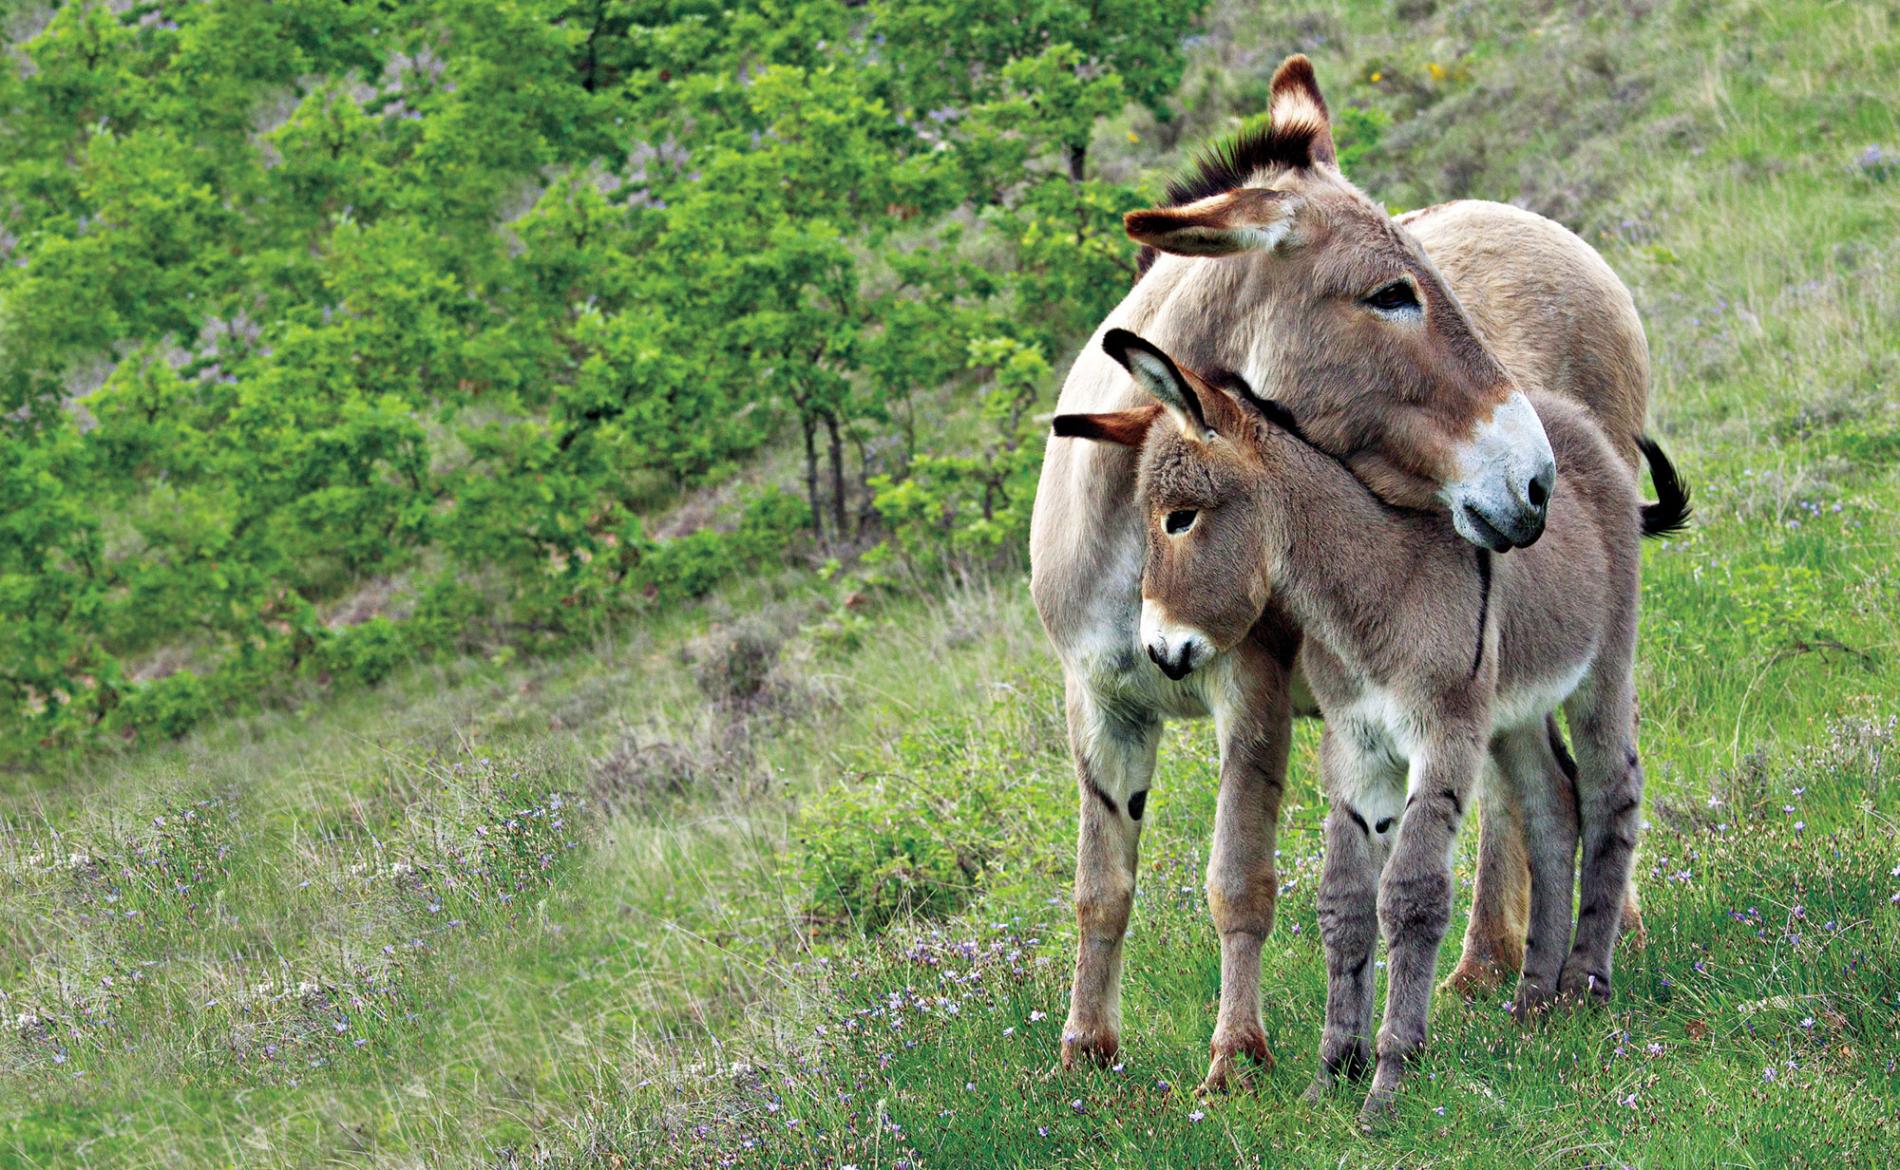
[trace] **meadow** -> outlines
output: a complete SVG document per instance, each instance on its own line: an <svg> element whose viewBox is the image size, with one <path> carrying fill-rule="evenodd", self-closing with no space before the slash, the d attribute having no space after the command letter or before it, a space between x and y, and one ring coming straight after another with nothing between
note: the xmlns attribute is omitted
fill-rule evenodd
<svg viewBox="0 0 1900 1170"><path fill-rule="evenodd" d="M1151 802L1127 960L1123 1048L1114 1068L1065 1074L1056 1062L1074 935L1068 903L1076 814L1058 678L1013 547L959 559L921 556L940 534L888 497L883 546L815 538L748 549L697 589L629 577L658 601L591 612L553 640L499 633L393 656L345 686L346 657L241 678L271 700L217 704L177 726L109 719L0 777L0 1167L771 1166L885 1168L1192 1166L1541 1167L1881 1166L1900 1162L1900 322L1900 26L1878 5L1699 0L1634 4L1324 3L1288 9L1214 3L1182 34L1180 78L1155 104L1121 103L1090 121L1089 165L1130 190L1154 191L1197 147L1247 118L1284 53L1308 52L1335 107L1361 109L1347 173L1396 209L1463 195L1521 201L1585 233L1634 291L1653 349L1652 425L1696 494L1691 530L1646 550L1638 682L1649 785L1637 871L1647 934L1621 944L1611 1007L1520 1026L1503 1011L1510 992L1433 1003L1432 1040L1388 1130L1362 1134L1350 1095L1314 1108L1298 1100L1313 1072L1326 977L1312 903L1321 863L1315 725L1298 727L1281 841L1282 900L1261 983L1275 1066L1244 1093L1196 1099L1218 992L1218 952L1201 889L1217 779L1211 727L1171 726ZM1079 335L1051 318L1070 348L973 385L960 375L914 392L915 428L989 458L979 474L1000 485L994 435L1038 428ZM735 484L805 492L799 413L720 455L721 474L632 501L651 532L680 532L732 503ZM322 604L378 605L354 577ZM1460 856L1459 932L1474 858L1468 835Z"/></svg>

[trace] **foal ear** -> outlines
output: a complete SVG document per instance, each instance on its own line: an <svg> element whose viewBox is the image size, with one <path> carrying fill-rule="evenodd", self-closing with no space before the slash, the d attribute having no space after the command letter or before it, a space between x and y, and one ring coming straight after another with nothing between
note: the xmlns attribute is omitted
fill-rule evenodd
<svg viewBox="0 0 1900 1170"><path fill-rule="evenodd" d="M1103 349L1127 370L1172 416L1184 435L1193 440L1203 440L1212 433L1196 390L1168 355L1136 334L1124 329L1111 329L1103 338Z"/></svg>
<svg viewBox="0 0 1900 1170"><path fill-rule="evenodd" d="M1150 405L1119 412L1057 415L1053 420L1053 434L1058 437L1072 437L1110 443L1138 449L1144 445L1149 428L1161 412L1161 407Z"/></svg>
<svg viewBox="0 0 1900 1170"><path fill-rule="evenodd" d="M1297 154L1292 148L1303 139L1309 163L1337 167L1336 151L1330 128L1330 117L1309 59L1300 53L1287 57L1276 71L1270 83L1269 111L1271 136L1282 144L1282 154Z"/></svg>
<svg viewBox="0 0 1900 1170"><path fill-rule="evenodd" d="M1167 207L1131 212L1124 216L1124 229L1133 240L1167 253L1189 256L1222 256L1251 251L1271 251L1288 237L1299 200L1289 192L1257 187L1241 187L1176 207Z"/></svg>

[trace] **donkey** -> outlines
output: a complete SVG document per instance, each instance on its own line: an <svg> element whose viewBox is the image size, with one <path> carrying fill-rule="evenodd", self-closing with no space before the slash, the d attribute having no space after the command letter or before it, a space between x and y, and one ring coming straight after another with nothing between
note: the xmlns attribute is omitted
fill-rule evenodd
<svg viewBox="0 0 1900 1170"><path fill-rule="evenodd" d="M1320 756L1330 808L1319 908L1329 985L1314 1098L1369 1063L1375 932L1381 929L1390 955L1387 1004L1365 1116L1370 1121L1391 1106L1406 1063L1423 1047L1435 961L1450 916L1452 847L1484 758L1527 815L1532 923L1513 1009L1525 1019L1560 996L1608 1001L1613 948L1636 841L1643 776L1635 745L1634 663L1641 537L1678 531L1689 517L1687 494L1660 448L1640 439L1660 500L1642 505L1634 476L1580 406L1541 394L1533 400L1559 459L1541 541L1495 561L1487 548L1471 549L1441 513L1396 509L1304 439L1293 416L1233 377L1220 389L1132 333L1113 329L1102 344L1157 403L1112 414L1057 415L1053 432L1141 450L1137 508L1148 528L1140 629L1148 657L1175 680L1246 640L1274 598L1306 634L1300 662L1327 721ZM1577 738L1575 821L1547 723L1561 703ZM1572 940L1571 904L1581 834L1581 906Z"/></svg>
<svg viewBox="0 0 1900 1170"><path fill-rule="evenodd" d="M1444 509L1465 540L1487 549L1531 542L1541 531L1554 458L1524 390L1544 391L1584 405L1633 467L1647 399L1647 347L1629 293L1588 245L1550 220L1499 204L1454 201L1395 222L1339 173L1325 103L1304 56L1281 65L1271 82L1270 127L1215 151L1170 192L1168 206L1128 216L1129 233L1144 246L1139 281L1102 326L1136 329L1204 371L1233 371L1298 413L1308 436L1395 505ZM1203 1089L1219 1089L1271 1060L1259 1010L1260 955L1277 899L1274 850L1293 711L1312 711L1294 666L1299 634L1273 602L1248 636L1182 681L1164 679L1143 659L1137 633L1146 522L1132 507L1136 456L1120 446L1050 441L1031 522L1032 597L1063 667L1080 805L1075 904L1080 935L1061 1060L1111 1062L1120 1042L1120 959L1135 886L1137 851L1163 719L1214 715L1221 748L1220 792L1206 890L1221 949L1221 997ZM1455 982L1470 990L1490 985L1521 961L1529 878L1518 808L1505 799L1482 802L1477 894ZM1060 412L1119 411L1144 396L1093 343L1074 362L1057 404Z"/></svg>

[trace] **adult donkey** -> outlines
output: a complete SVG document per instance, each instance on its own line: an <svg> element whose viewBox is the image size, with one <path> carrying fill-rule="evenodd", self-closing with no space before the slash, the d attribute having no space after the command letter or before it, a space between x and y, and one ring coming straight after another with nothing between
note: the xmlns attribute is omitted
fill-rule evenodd
<svg viewBox="0 0 1900 1170"><path fill-rule="evenodd" d="M1343 460L1372 490L1393 506L1448 509L1460 534L1480 548L1524 547L1539 537L1554 471L1550 445L1523 391L1537 389L1580 401L1634 465L1648 391L1647 347L1630 295L1593 249L1557 224L1518 209L1483 202L1451 202L1394 221L1339 173L1327 111L1308 60L1291 56L1271 81L1270 126L1211 153L1160 208L1127 216L1129 234L1144 245L1139 282L1100 327L1132 329L1203 373L1231 372L1290 409L1312 442ZM1260 955L1276 906L1275 844L1293 711L1311 712L1297 668L1298 637L1273 603L1248 639L1213 662L1146 662L1138 630L1146 522L1133 505L1137 457L1124 447L1054 437L1048 446L1032 522L1032 596L1064 668L1070 738L1081 798L1075 897L1080 938L1061 1058L1108 1061L1118 1049L1121 954L1136 882L1137 849L1163 718L1213 715L1221 748L1220 790L1205 889L1221 946L1221 998L1204 1089L1220 1089L1246 1072L1240 1058L1271 1062L1259 1010ZM1466 988L1490 985L1521 963L1529 881L1519 809L1482 808L1478 887L1455 982ZM1143 392L1100 348L1100 331L1076 360L1058 401L1062 414L1121 411L1142 401Z"/></svg>

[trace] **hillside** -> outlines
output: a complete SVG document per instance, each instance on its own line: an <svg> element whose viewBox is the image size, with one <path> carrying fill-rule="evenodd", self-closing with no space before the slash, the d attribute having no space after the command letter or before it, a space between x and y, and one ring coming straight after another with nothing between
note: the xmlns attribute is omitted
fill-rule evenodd
<svg viewBox="0 0 1900 1170"><path fill-rule="evenodd" d="M1197 1102L1220 970L1200 885L1216 793L1212 730L1176 724L1162 747L1128 952L1122 1062L1084 1075L1054 1069L1074 934L1067 903L1076 814L1057 671L1027 597L1018 515L1062 369L1120 281L1132 244L1026 261L1050 207L1020 193L984 220L947 175L905 173L886 222L852 296L897 314L883 252L958 258L916 278L959 348L878 348L879 323L808 402L853 411L842 494L828 495L824 413L788 396L744 414L785 327L710 375L669 360L727 308L624 261L691 250L694 221L629 218L611 256L533 249L574 226L551 199L520 230L549 290L589 270L603 287L593 316L522 294L483 326L449 330L469 287L500 306L518 274L484 227L428 244L415 225L514 193L430 130L444 186L391 178L381 229L325 220L325 174L298 180L310 220L245 236L304 289L272 354L248 354L239 420L274 388L303 403L287 345L362 347L330 428L426 483L430 507L374 491L255 497L265 550L232 571L227 610L168 625L166 581L87 635L131 682L204 676L133 715L55 718L38 683L0 785L0 1164L28 1167L245 1166L1547 1166L1876 1165L1900 1147L1900 585L1900 29L1880 6L1672 0L1633 4L1323 4L1295 10L1233 0L1177 30L1180 58L1072 103L1088 177L1070 188L1062 134L1031 159L1103 225L1262 105L1267 77L1286 52L1308 52L1340 117L1347 173L1396 210L1463 195L1517 201L1583 232L1636 293L1654 352L1652 423L1696 493L1695 525L1646 551L1639 684L1649 795L1638 869L1648 940L1621 949L1613 1008L1519 1028L1494 997L1433 1005L1433 1040L1389 1133L1363 1137L1350 1101L1307 1107L1325 980L1312 900L1320 865L1315 726L1299 728L1282 835L1283 896L1261 986L1277 1065L1250 1093ZM163 435L126 430L118 503L8 495L10 551L79 515L110 551L226 539L233 515ZM139 387L112 382L103 397L15 419L8 453L76 451L77 423L17 429L95 400L126 427ZM650 383L712 424L620 483L625 459L645 458ZM299 532L348 533L385 506L416 536L309 563ZM422 519L532 468L560 468L551 496L497 493L466 531ZM683 3L615 83L694 53L701 10ZM751 8L734 32L791 61L769 32L847 18ZM779 81L785 118L883 97ZM598 150L577 107L535 131L565 161ZM771 255L791 288L833 259L780 232ZM988 52L945 31L950 6L915 6L914 43ZM0 312L17 338L93 354L96 341ZM73 302L179 335L154 304ZM734 113L728 177L751 194L745 122ZM531 69L524 15L487 58ZM901 409L865 406L865 387L908 369ZM236 144L253 131L208 118L176 140ZM916 232L969 221L957 249L925 248ZM53 303L47 287L11 283L0 308ZM940 99L986 103L1010 142L1010 92ZM468 285L418 283L428 261L459 268ZM469 131L515 142L517 109ZM270 417L241 434L274 442L296 421ZM312 24L345 73L352 41ZM910 150L850 139L861 163ZM10 170L14 192L67 180ZM82 277L90 238L60 244ZM586 415L622 402L634 423ZM709 81L706 109L738 101Z"/></svg>

